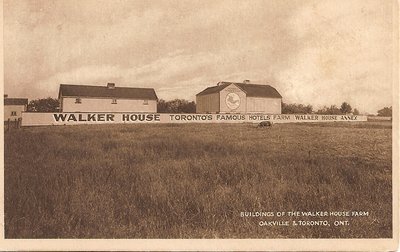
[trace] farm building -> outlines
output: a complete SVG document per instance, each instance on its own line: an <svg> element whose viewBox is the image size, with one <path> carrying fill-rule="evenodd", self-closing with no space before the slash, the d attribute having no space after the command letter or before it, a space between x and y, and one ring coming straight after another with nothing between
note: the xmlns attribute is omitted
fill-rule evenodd
<svg viewBox="0 0 400 252"><path fill-rule="evenodd" d="M224 82L220 82L215 86L209 87L196 95L196 113L256 113L281 114L281 105L282 97L276 89L269 85L254 84L250 84L248 80L247 80L242 83Z"/></svg>
<svg viewBox="0 0 400 252"><path fill-rule="evenodd" d="M13 121L22 118L22 112L26 111L27 109L28 99L26 98L8 98L8 95L4 95L4 121L8 121L9 120Z"/></svg>
<svg viewBox="0 0 400 252"><path fill-rule="evenodd" d="M148 88L115 87L115 83L108 83L107 86L74 85L64 84L60 84L59 94L60 108L61 112L145 112L152 113L157 112L157 101L158 99L154 89Z"/></svg>

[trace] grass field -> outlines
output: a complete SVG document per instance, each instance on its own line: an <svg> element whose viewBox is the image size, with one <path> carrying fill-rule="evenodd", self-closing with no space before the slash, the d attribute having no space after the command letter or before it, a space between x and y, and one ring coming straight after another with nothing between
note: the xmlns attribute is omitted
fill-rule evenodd
<svg viewBox="0 0 400 252"><path fill-rule="evenodd" d="M363 122L359 123L288 124L275 125L272 129L259 129L249 124L121 125L98 125L35 127L5 132L5 238L311 238L342 237L375 238L392 237L391 210L392 135L390 122ZM322 217L248 218L239 217L242 211L369 211L368 217L324 218L332 222L337 219L350 221L350 226L259 226L259 220L320 220Z"/></svg>

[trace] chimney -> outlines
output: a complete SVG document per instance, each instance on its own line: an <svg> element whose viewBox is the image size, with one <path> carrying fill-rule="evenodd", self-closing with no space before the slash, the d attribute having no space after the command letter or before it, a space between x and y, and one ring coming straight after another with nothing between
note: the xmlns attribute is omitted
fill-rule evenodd
<svg viewBox="0 0 400 252"><path fill-rule="evenodd" d="M107 83L107 88L110 89L114 89L115 87L115 83Z"/></svg>
<svg viewBox="0 0 400 252"><path fill-rule="evenodd" d="M243 83L246 84L250 84L250 80L244 80Z"/></svg>
<svg viewBox="0 0 400 252"><path fill-rule="evenodd" d="M4 98L8 98L8 94L4 94Z"/></svg>

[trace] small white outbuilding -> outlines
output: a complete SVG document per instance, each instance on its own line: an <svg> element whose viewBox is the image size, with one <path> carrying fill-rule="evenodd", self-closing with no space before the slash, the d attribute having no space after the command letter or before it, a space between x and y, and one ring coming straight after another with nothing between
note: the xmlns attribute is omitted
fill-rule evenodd
<svg viewBox="0 0 400 252"><path fill-rule="evenodd" d="M8 121L9 120L13 121L17 120L22 117L22 112L26 111L27 110L28 100L27 98L8 98L8 95L4 95L4 121Z"/></svg>

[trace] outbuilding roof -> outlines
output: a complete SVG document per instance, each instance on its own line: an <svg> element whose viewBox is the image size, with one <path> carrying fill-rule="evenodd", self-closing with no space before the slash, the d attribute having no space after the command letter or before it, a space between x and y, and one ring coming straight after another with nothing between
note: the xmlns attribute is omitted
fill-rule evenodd
<svg viewBox="0 0 400 252"><path fill-rule="evenodd" d="M269 85L255 84L240 83L230 82L220 82L219 85L215 86L209 87L197 94L197 96L205 95L214 93L218 93L228 86L232 84L236 85L239 88L244 92L245 92L247 97L257 97L278 98L282 98L282 97L277 90L273 87Z"/></svg>
<svg viewBox="0 0 400 252"><path fill-rule="evenodd" d="M143 88L121 87L116 87L110 88L106 86L79 85L61 84L59 91L59 97L82 97L105 98L110 98L133 99L137 99L156 100L158 99L154 89L152 88Z"/></svg>
<svg viewBox="0 0 400 252"><path fill-rule="evenodd" d="M28 99L26 98L4 98L4 105L27 105L28 103Z"/></svg>

